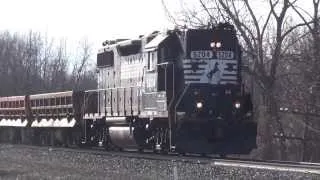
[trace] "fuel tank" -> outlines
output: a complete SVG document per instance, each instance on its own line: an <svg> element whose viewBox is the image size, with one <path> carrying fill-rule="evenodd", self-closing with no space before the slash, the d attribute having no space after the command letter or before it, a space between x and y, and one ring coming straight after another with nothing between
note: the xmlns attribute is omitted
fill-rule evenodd
<svg viewBox="0 0 320 180"><path fill-rule="evenodd" d="M123 148L137 148L138 146L134 136L134 127L124 126L116 126L112 127L109 127L109 132L110 138L112 143L117 146Z"/></svg>

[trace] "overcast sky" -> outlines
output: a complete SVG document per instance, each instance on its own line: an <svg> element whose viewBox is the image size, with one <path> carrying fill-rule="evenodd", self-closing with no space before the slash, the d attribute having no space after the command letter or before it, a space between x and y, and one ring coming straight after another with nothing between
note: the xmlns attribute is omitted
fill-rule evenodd
<svg viewBox="0 0 320 180"><path fill-rule="evenodd" d="M94 44L99 43L107 39L126 38L130 38L137 37L141 34L150 33L155 30L162 30L173 26L167 19L160 0L1 0L0 19L1 19L0 30L9 30L13 32L26 32L30 30L42 32L57 38L67 38L68 41L74 42L86 36Z"/></svg>
<svg viewBox="0 0 320 180"><path fill-rule="evenodd" d="M94 45L96 49L102 41L107 39L126 38L131 38L136 37L141 34L149 33L155 30L163 30L174 26L169 22L160 0L1 0L0 19L0 30L9 30L13 32L26 32L30 30L42 32L59 39L60 38L66 38L68 42L74 43L86 36ZM178 0L165 0L171 12L177 11L181 6L182 1ZM190 4L197 4L198 0L184 0Z"/></svg>

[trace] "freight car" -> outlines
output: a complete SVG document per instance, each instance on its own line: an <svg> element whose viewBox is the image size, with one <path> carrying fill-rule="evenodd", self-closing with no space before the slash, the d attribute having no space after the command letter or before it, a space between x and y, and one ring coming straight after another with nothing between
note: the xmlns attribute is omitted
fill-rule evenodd
<svg viewBox="0 0 320 180"><path fill-rule="evenodd" d="M227 23L223 23L209 29L177 29L164 32L156 31L148 35L141 36L136 39L121 39L105 41L97 56L97 66L98 88L94 90L88 90L84 92L64 92L25 96L0 98L1 105L0 112L0 120L1 131L6 132L6 139L32 139L39 143L46 142L68 144L77 143L84 146L103 146L107 148L119 148L151 149L164 152L175 151L181 152L230 154L228 153L249 153L256 145L257 124L252 118L252 105L250 95L245 89L242 79L241 62L241 50L234 27ZM12 128L3 128L8 126Z"/></svg>
<svg viewBox="0 0 320 180"><path fill-rule="evenodd" d="M1 97L0 100L0 124L2 136L1 137L2 141L41 144L49 144L53 145L57 143L64 144L68 142L68 140L72 140L75 145L76 136L80 136L80 131L74 127L79 126L77 120L81 119L81 111L79 106L81 103L76 101L80 98L76 97L84 93L77 93L70 91L62 92L39 94L23 96ZM78 130L78 134L74 135L74 130Z"/></svg>

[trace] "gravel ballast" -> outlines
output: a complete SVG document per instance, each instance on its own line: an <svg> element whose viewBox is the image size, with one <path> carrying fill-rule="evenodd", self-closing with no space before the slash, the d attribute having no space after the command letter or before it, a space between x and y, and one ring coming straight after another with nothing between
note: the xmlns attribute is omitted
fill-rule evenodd
<svg viewBox="0 0 320 180"><path fill-rule="evenodd" d="M288 179L320 179L320 175L315 174L268 170L249 168L242 168L219 166L214 166L213 163L203 163L195 161L163 160L159 160L106 155L92 154L77 152L69 152L52 150L51 148L32 148L16 145L0 145L0 179L90 179L109 179L113 180L124 179L134 180L161 179L177 179L181 180L188 179L249 179L279 179L283 180Z"/></svg>

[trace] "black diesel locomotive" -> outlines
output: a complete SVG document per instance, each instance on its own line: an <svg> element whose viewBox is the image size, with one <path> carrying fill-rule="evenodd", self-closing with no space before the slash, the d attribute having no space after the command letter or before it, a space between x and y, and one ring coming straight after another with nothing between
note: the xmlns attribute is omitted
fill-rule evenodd
<svg viewBox="0 0 320 180"><path fill-rule="evenodd" d="M1 138L4 140L51 144L78 144L88 146L103 146L107 148L118 148L150 149L167 152L171 151L199 153L211 153L226 154L249 153L256 145L257 124L252 118L252 105L249 93L245 92L241 74L241 51L234 27L227 23L218 25L210 29L192 29L172 30L164 33L156 32L132 40L122 39L105 41L97 56L97 67L98 89L79 92L74 91L24 96L0 98L0 116Z"/></svg>

